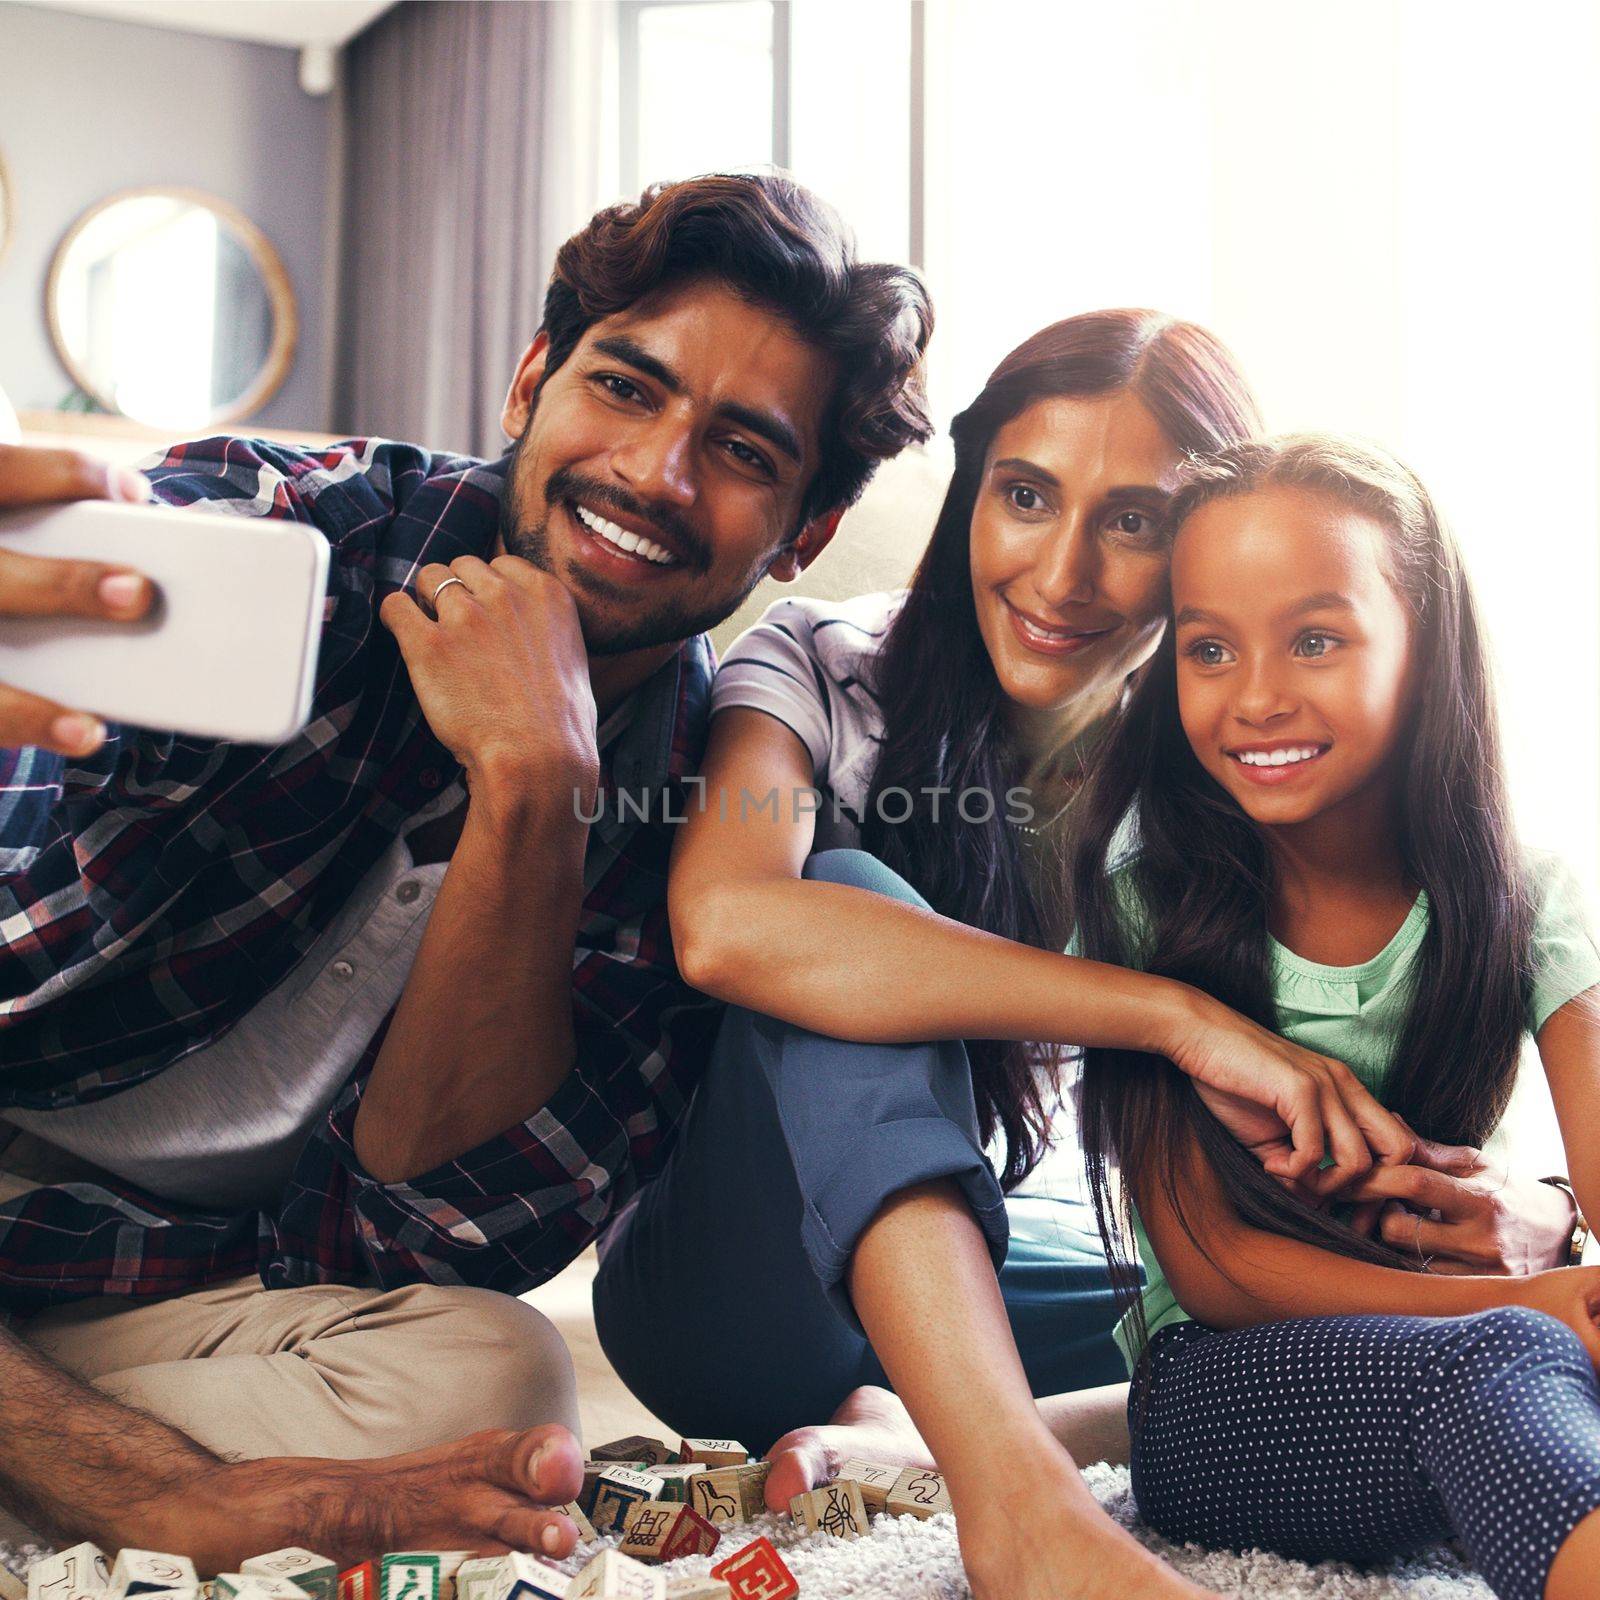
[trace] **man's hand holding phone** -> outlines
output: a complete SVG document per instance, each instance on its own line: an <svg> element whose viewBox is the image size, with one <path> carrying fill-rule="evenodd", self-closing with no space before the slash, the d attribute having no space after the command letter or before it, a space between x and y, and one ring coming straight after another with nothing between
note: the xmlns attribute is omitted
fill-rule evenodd
<svg viewBox="0 0 1600 1600"><path fill-rule="evenodd" d="M49 559L0 548L0 618L58 616L132 622L143 616L151 603L152 587L145 577L130 569L102 562ZM151 498L149 481L136 470L108 464L78 452L0 445L0 510L92 499L139 503ZM105 727L97 716L0 683L0 747L35 746L72 756L89 755L105 741Z"/></svg>

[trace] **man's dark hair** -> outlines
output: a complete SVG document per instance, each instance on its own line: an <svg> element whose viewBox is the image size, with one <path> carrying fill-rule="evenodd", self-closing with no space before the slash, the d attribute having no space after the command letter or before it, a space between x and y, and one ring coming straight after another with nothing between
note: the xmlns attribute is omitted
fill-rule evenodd
<svg viewBox="0 0 1600 1600"><path fill-rule="evenodd" d="M710 277L788 321L800 338L833 356L840 376L821 423L819 468L803 499L802 520L855 503L879 462L931 436L920 363L934 322L930 299L918 275L906 267L857 262L853 235L831 207L785 174L708 175L647 188L637 201L605 208L559 249L547 291L542 326L548 337L547 374L561 367L590 325L668 286L699 277Z"/></svg>

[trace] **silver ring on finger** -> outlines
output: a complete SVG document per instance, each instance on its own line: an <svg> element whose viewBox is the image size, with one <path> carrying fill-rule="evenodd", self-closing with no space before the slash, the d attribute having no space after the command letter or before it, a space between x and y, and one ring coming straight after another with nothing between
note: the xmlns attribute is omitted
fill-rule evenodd
<svg viewBox="0 0 1600 1600"><path fill-rule="evenodd" d="M1421 1244L1421 1227L1424 1220L1423 1213L1417 1212L1416 1217L1414 1244L1415 1251L1421 1264L1420 1270L1427 1271L1432 1258L1431 1256L1425 1256Z"/></svg>
<svg viewBox="0 0 1600 1600"><path fill-rule="evenodd" d="M439 597L445 589L455 583L467 588L463 579L452 575L441 582L434 591L430 602L437 615Z"/></svg>

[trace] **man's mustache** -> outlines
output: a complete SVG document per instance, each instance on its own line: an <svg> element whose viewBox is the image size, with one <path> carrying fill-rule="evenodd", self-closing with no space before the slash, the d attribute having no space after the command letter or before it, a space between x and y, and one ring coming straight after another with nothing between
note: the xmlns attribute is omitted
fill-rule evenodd
<svg viewBox="0 0 1600 1600"><path fill-rule="evenodd" d="M611 510L648 525L662 535L664 543L696 570L706 570L710 564L710 553L697 533L676 509L644 503L626 491L582 476L564 466L555 470L546 482L544 495L547 508L561 502L580 501L593 508Z"/></svg>

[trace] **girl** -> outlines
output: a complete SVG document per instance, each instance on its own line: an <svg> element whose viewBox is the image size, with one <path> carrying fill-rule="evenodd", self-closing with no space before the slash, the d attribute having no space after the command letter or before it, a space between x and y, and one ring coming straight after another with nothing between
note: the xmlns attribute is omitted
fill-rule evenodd
<svg viewBox="0 0 1600 1600"><path fill-rule="evenodd" d="M1075 881L1083 952L1198 986L1287 1037L1345 1060L1395 1113L1432 1139L1481 1145L1506 1107L1524 1033L1537 1036L1581 1205L1600 1209L1599 958L1560 868L1523 858L1512 839L1484 641L1459 557L1418 480L1376 447L1309 435L1227 447L1191 470L1171 505L1173 627L1110 742L1095 786ZM1143 1072L1116 1050L1090 1050L1083 1085L1084 1138L1107 1248L1117 1249L1106 1162L1118 1160L1150 1282L1119 1332L1138 1362L1131 1406L1135 1495L1144 1518L1172 1540L1272 1548L1305 1559L1386 1557L1422 1540L1459 1536L1500 1596L1557 1599L1600 1592L1599 1272L1579 1266L1513 1279L1427 1274L1433 1234L1424 1190L1369 1237L1354 1214L1260 1171L1169 1067ZM1369 1203L1394 1191L1372 1179L1340 1198ZM1131 810L1136 852L1118 861L1116 841Z"/></svg>
<svg viewBox="0 0 1600 1600"><path fill-rule="evenodd" d="M1337 1062L1285 1042L1185 986L1064 956L1067 916L1061 892L1083 770L1164 628L1166 581L1165 504L1183 454L1240 439L1256 425L1255 405L1230 355L1205 330L1147 311L1105 311L1054 324L1010 354L954 428L957 467L930 545L908 591L830 605L784 600L730 651L714 688L705 809L690 814L673 859L670 901L676 957L690 981L733 1004L665 1169L608 1241L594 1295L597 1326L612 1363L653 1412L687 1432L738 1438L773 1457L767 1502L779 1510L854 1453L881 1461L937 1459L946 1472L975 1592L1007 1599L1194 1592L1112 1525L1085 1490L1062 1443L1091 1460L1126 1451L1121 1362L1109 1337L1116 1310L1066 1125L1059 1198L1025 1192L1056 1107L1046 1064L1021 1042L1097 1042L1172 1053L1277 1172L1313 1171L1327 1130L1343 1179L1411 1140ZM1098 1402L1067 1395L1040 1411L1031 1396L1116 1382Z"/></svg>

